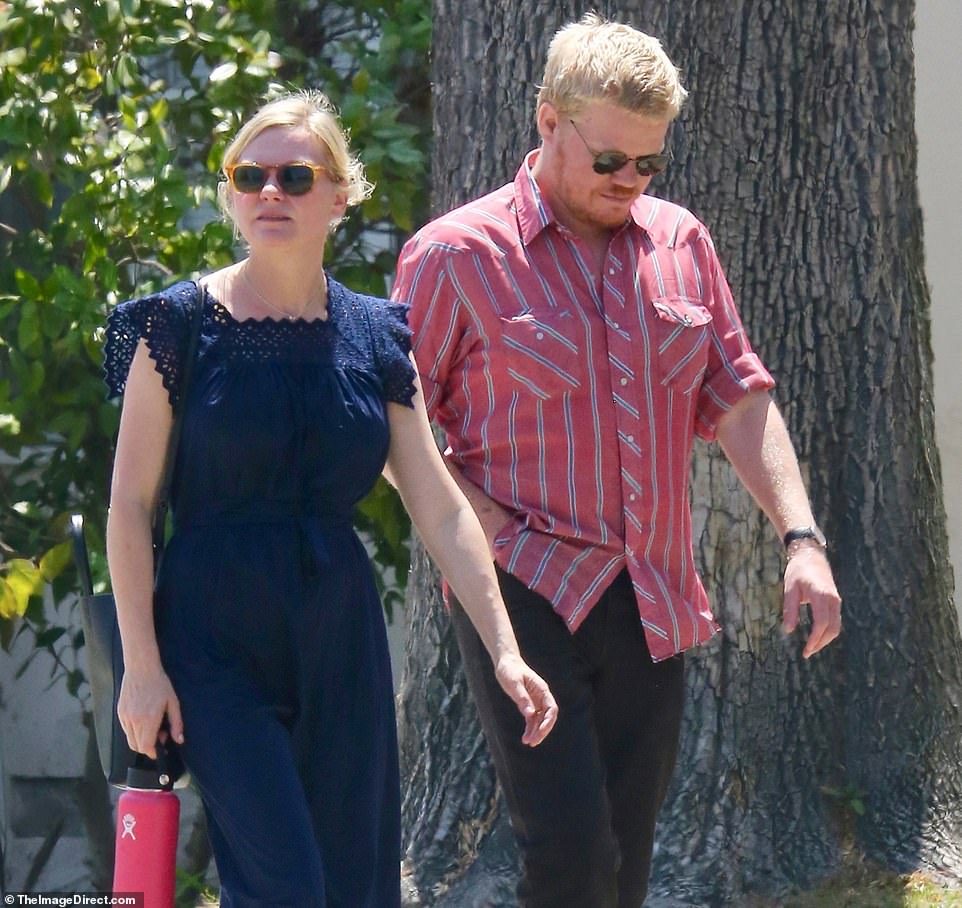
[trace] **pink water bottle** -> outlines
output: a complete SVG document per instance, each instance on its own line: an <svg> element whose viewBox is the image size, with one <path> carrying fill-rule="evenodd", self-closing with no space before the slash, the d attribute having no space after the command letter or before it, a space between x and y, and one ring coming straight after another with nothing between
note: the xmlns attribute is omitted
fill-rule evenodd
<svg viewBox="0 0 962 908"><path fill-rule="evenodd" d="M180 808L179 800L172 790L173 781L166 771L149 761L145 764L128 769L127 787L118 800L113 885L113 893L144 893L144 908L173 908L175 895L175 870Z"/></svg>

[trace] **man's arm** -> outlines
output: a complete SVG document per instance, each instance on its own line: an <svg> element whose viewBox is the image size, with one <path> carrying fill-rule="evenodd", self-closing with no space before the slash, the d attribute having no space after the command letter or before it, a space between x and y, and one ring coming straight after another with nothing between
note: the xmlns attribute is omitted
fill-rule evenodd
<svg viewBox="0 0 962 908"><path fill-rule="evenodd" d="M815 523L794 450L784 422L775 404L767 392L755 392L747 395L720 419L717 428L718 440L742 482L772 523L781 539L790 530ZM803 654L806 659L832 641L841 630L840 599L824 549L812 540L800 539L790 545L784 579L784 629L789 634L797 625L800 606L807 602L811 607L813 623Z"/></svg>
<svg viewBox="0 0 962 908"><path fill-rule="evenodd" d="M493 559L495 553L494 540L497 534L507 523L511 517L511 513L492 499L479 487L463 476L459 468L445 457L445 464L449 472L471 505L479 519Z"/></svg>
<svg viewBox="0 0 962 908"><path fill-rule="evenodd" d="M504 528L512 514L492 499L479 487L465 477L457 466L445 457L444 462L448 471L472 507L482 527L493 560L494 557L494 540L499 530ZM391 485L397 488L397 481L390 468L390 463L384 467L383 475Z"/></svg>

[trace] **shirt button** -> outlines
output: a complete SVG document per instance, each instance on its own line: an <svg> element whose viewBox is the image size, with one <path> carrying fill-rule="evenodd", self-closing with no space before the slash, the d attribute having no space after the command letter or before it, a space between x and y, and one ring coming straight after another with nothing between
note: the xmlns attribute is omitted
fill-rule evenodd
<svg viewBox="0 0 962 908"><path fill-rule="evenodd" d="M538 332L536 333L536 337L539 341L540 340L544 338L544 333L542 332Z"/></svg>
<svg viewBox="0 0 962 908"><path fill-rule="evenodd" d="M635 501L637 497L635 493L630 493L628 497L630 501Z"/></svg>
<svg viewBox="0 0 962 908"><path fill-rule="evenodd" d="M624 377L623 376L620 380L620 384L625 387L628 383L628 379Z"/></svg>
<svg viewBox="0 0 962 908"><path fill-rule="evenodd" d="M615 322L612 322L611 325L614 330L618 330L620 327L619 323Z"/></svg>
<svg viewBox="0 0 962 908"><path fill-rule="evenodd" d="M610 270L608 271L609 275L615 275L616 271L613 267L608 269Z"/></svg>
<svg viewBox="0 0 962 908"><path fill-rule="evenodd" d="M630 443L634 443L634 436L632 435L628 435L626 440Z"/></svg>

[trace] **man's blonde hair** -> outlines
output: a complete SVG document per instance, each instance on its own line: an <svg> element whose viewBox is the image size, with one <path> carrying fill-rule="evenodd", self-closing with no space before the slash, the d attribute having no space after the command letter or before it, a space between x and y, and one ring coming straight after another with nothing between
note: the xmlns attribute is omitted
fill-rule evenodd
<svg viewBox="0 0 962 908"><path fill-rule="evenodd" d="M283 95L263 105L240 129L225 151L222 167L225 168L238 161L248 145L268 128L281 127L304 130L316 140L323 151L331 178L342 185L347 193L347 206L357 205L370 196L374 186L366 179L363 165L350 151L348 136L339 121L336 109L326 95L315 89L301 89ZM221 183L218 188L218 202L225 216L233 220L232 200L228 183ZM331 224L332 231L337 222Z"/></svg>
<svg viewBox="0 0 962 908"><path fill-rule="evenodd" d="M627 25L608 21L595 13L588 13L579 22L566 25L557 32L550 43L543 80L538 96L538 105L550 103L563 114L575 113L592 101L605 101L635 113L672 120L677 116L687 96L678 72L657 39Z"/></svg>

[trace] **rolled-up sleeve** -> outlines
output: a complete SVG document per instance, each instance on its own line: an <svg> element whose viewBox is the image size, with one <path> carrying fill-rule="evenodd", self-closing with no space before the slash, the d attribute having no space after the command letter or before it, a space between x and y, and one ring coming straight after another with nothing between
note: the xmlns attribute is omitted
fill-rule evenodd
<svg viewBox="0 0 962 908"><path fill-rule="evenodd" d="M746 395L755 391L770 390L776 385L774 379L752 348L735 305L731 291L708 234L706 230L700 239L701 253L711 284L705 297L711 301L712 323L711 347L708 366L699 392L695 424L695 432L708 442L715 439L719 420Z"/></svg>
<svg viewBox="0 0 962 908"><path fill-rule="evenodd" d="M401 250L391 296L393 300L409 304L408 322L413 332L413 351L429 417L433 419L442 400L459 334L457 323L457 299L447 273L451 251L419 235L408 241Z"/></svg>

